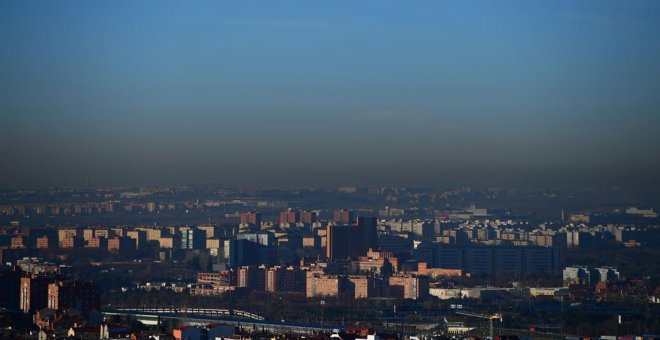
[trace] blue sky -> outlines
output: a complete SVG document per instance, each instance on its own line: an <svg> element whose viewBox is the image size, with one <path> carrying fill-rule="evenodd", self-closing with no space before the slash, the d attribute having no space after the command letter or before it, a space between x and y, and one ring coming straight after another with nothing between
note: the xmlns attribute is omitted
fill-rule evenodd
<svg viewBox="0 0 660 340"><path fill-rule="evenodd" d="M7 1L0 2L0 150L0 186L82 185L89 176L96 185L219 183L230 185L334 185L338 184L409 185L467 183L507 184L521 181L535 184L657 183L660 170L660 4L656 1L413 1L341 1L324 3L305 1L72 1Z"/></svg>

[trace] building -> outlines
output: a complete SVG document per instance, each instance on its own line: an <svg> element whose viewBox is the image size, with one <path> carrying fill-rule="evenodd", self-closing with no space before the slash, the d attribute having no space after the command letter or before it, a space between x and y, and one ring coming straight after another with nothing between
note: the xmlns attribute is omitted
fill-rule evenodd
<svg viewBox="0 0 660 340"><path fill-rule="evenodd" d="M562 273L563 275L564 286L577 285L583 285L593 287L600 282L612 282L620 280L620 275L617 269L610 267L597 267L597 268L582 266L565 267Z"/></svg>
<svg viewBox="0 0 660 340"><path fill-rule="evenodd" d="M240 224L252 227L260 227L262 222L261 218L261 214L256 212L244 212L240 214Z"/></svg>
<svg viewBox="0 0 660 340"><path fill-rule="evenodd" d="M378 245L377 223L377 219L374 217L358 217L357 223L358 227L361 231L361 247L364 252L363 253L370 249L376 249Z"/></svg>
<svg viewBox="0 0 660 340"><path fill-rule="evenodd" d="M106 238L106 239L111 237L114 236L114 235L113 231L106 229L95 229L94 232L94 237L102 238Z"/></svg>
<svg viewBox="0 0 660 340"><path fill-rule="evenodd" d="M254 266L241 266L237 271L237 287L248 288L261 291L265 291L266 272L266 268L263 266L258 267Z"/></svg>
<svg viewBox="0 0 660 340"><path fill-rule="evenodd" d="M206 241L206 249L218 249L222 248L224 242L225 241L219 238L214 237L212 238L207 238Z"/></svg>
<svg viewBox="0 0 660 340"><path fill-rule="evenodd" d="M491 275L497 273L509 274L515 276L531 273L558 273L560 264L560 248L528 246L497 246L475 245L447 245L435 243L430 244L425 243L417 248L415 252L415 258L420 261L426 262L429 268L460 269L467 273Z"/></svg>
<svg viewBox="0 0 660 340"><path fill-rule="evenodd" d="M88 240L94 237L94 229L90 229L88 228L83 230L83 239L86 241L90 241Z"/></svg>
<svg viewBox="0 0 660 340"><path fill-rule="evenodd" d="M180 238L178 238L171 236L164 236L166 237L161 237L158 239L159 245L160 248L167 249L178 249L180 246Z"/></svg>
<svg viewBox="0 0 660 340"><path fill-rule="evenodd" d="M463 277L463 270L459 269L455 269L433 268L428 268L426 262L418 262L418 267L416 273L422 275L428 276L432 278L441 277Z"/></svg>
<svg viewBox="0 0 660 340"><path fill-rule="evenodd" d="M136 243L135 239L128 237L115 237L107 240L108 250L118 252L124 253L128 253L135 252L137 248L136 247Z"/></svg>
<svg viewBox="0 0 660 340"><path fill-rule="evenodd" d="M302 236L302 247L305 248L318 249L321 247L320 242L320 237L317 235L311 234L313 235L308 235Z"/></svg>
<svg viewBox="0 0 660 340"><path fill-rule="evenodd" d="M36 248L39 249L49 249L54 246L54 242L53 242L51 237L44 235L45 236L37 237L36 240Z"/></svg>
<svg viewBox="0 0 660 340"><path fill-rule="evenodd" d="M349 292L349 286L347 278L345 276L327 275L320 272L316 272L308 271L306 275L306 297L310 298L317 297L337 297L341 294Z"/></svg>
<svg viewBox="0 0 660 340"><path fill-rule="evenodd" d="M369 249L366 254L366 256L360 256L355 260L351 261L351 265L354 271L365 272L369 272L380 273L382 267L388 263L392 266L392 272L397 272L399 269L399 264L397 259L392 252L386 251L376 251Z"/></svg>
<svg viewBox="0 0 660 340"><path fill-rule="evenodd" d="M413 275L396 275L389 278L389 287L390 295L398 298L409 299L424 299L428 297L429 293L429 279L427 276Z"/></svg>
<svg viewBox="0 0 660 340"><path fill-rule="evenodd" d="M80 237L67 237L60 241L60 248L76 248L83 247L84 245L84 239Z"/></svg>
<svg viewBox="0 0 660 340"><path fill-rule="evenodd" d="M236 278L233 271L227 270L223 270L215 272L199 272L197 275L197 285L207 285L216 287L225 286L232 286L236 284Z"/></svg>
<svg viewBox="0 0 660 340"><path fill-rule="evenodd" d="M293 210L289 209L286 211L281 212L279 217L279 221L281 225L289 224L293 224L294 225L300 222L301 221L300 214L299 212L291 211Z"/></svg>
<svg viewBox="0 0 660 340"><path fill-rule="evenodd" d="M240 233L236 235L236 240L247 240L256 243L260 244L267 247L275 245L275 238L273 234L269 232L260 232L256 233Z"/></svg>
<svg viewBox="0 0 660 340"><path fill-rule="evenodd" d="M147 241L159 241L161 237L165 236L165 234L162 229L154 228L144 228L143 231L145 231Z"/></svg>
<svg viewBox="0 0 660 340"><path fill-rule="evenodd" d="M70 280L68 281L61 281L48 284L47 307L54 310L76 309L78 311L85 314L91 311L100 311L100 291L99 286L92 282L81 281L77 280Z"/></svg>
<svg viewBox="0 0 660 340"><path fill-rule="evenodd" d="M336 224L347 225L351 225L355 223L356 219L356 215L354 211L350 211L342 209L343 210L338 210L334 212L333 220Z"/></svg>
<svg viewBox="0 0 660 340"><path fill-rule="evenodd" d="M349 290L353 292L353 296L355 299L375 297L379 297L383 295L384 282L381 279L377 278L362 276L349 276L348 280L351 286Z"/></svg>
<svg viewBox="0 0 660 340"><path fill-rule="evenodd" d="M24 248L26 247L27 239L25 236L20 235L16 235L11 238L10 244L11 248Z"/></svg>
<svg viewBox="0 0 660 340"><path fill-rule="evenodd" d="M269 292L305 292L306 286L305 284L306 276L305 272L297 268L289 267L286 268L279 266L266 269L266 279L265 290Z"/></svg>
<svg viewBox="0 0 660 340"><path fill-rule="evenodd" d="M189 229L184 229L180 231L181 235L180 240L181 249L206 249L206 231L194 228L187 228Z"/></svg>
<svg viewBox="0 0 660 340"><path fill-rule="evenodd" d="M141 230L130 230L126 232L126 236L135 240L136 248L137 249L141 249L141 248L146 246L147 238L146 232Z"/></svg>
<svg viewBox="0 0 660 340"><path fill-rule="evenodd" d="M60 247L62 247L62 243L65 239L74 238L77 236L77 230L75 229L59 229L58 232L58 242L60 245Z"/></svg>
<svg viewBox="0 0 660 340"><path fill-rule="evenodd" d="M21 282L21 271L7 266L0 266L0 308L5 308L9 310L19 310L19 301Z"/></svg>
<svg viewBox="0 0 660 340"><path fill-rule="evenodd" d="M326 228L326 255L328 259L335 260L352 258L356 258L364 254L362 250L362 245L363 243L361 230L358 227L350 225L335 225L329 224Z"/></svg>
<svg viewBox="0 0 660 340"><path fill-rule="evenodd" d="M303 211L301 214L301 222L306 225L312 225L317 222L318 218L318 216L316 212L312 211Z"/></svg>
<svg viewBox="0 0 660 340"><path fill-rule="evenodd" d="M95 237L88 240L87 245L88 248L92 248L107 249L108 247L108 240L105 238L99 237Z"/></svg>
<svg viewBox="0 0 660 340"><path fill-rule="evenodd" d="M247 265L257 265L266 264L277 256L277 249L274 245L275 241L273 234L269 233L251 233L249 234L238 234L236 238L223 241L222 256L227 262L228 266L235 267Z"/></svg>
<svg viewBox="0 0 660 340"><path fill-rule="evenodd" d="M382 234L378 236L378 248L384 250L391 251L396 254L407 254L411 252L413 248L413 241L411 238L407 238L392 234Z"/></svg>
<svg viewBox="0 0 660 340"><path fill-rule="evenodd" d="M48 287L49 284L55 282L56 276L42 275L35 276L23 277L20 279L19 308L23 313L30 314L43 308L47 307Z"/></svg>
<svg viewBox="0 0 660 340"><path fill-rule="evenodd" d="M475 247L468 247L463 250L465 258L464 269L468 272L472 273L491 274L495 272L494 267L495 265L493 255L493 248Z"/></svg>
<svg viewBox="0 0 660 340"><path fill-rule="evenodd" d="M620 275L619 271L615 268L611 267L598 267L591 270L591 275L592 281L599 282L612 282L620 280Z"/></svg>

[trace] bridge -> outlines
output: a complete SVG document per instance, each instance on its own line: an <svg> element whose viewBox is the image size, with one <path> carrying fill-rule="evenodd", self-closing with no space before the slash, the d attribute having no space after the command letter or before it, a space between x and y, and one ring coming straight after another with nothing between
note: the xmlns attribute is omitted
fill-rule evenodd
<svg viewBox="0 0 660 340"><path fill-rule="evenodd" d="M284 333L301 335L305 335L322 332L329 333L341 327L311 324L281 321L267 320L263 317L253 313L237 310L202 308L173 308L126 308L104 311L102 313L104 317L121 316L131 316L146 325L158 325L163 321L175 323L175 324L182 323L193 326L204 326L214 323L220 323L234 326L250 331L267 331L275 333Z"/></svg>
<svg viewBox="0 0 660 340"><path fill-rule="evenodd" d="M180 307L140 307L136 308L118 308L111 311L119 313L144 313L160 315L189 316L200 316L225 317L243 319L257 320L262 321L266 319L264 317L250 312L239 310L228 309L208 308Z"/></svg>

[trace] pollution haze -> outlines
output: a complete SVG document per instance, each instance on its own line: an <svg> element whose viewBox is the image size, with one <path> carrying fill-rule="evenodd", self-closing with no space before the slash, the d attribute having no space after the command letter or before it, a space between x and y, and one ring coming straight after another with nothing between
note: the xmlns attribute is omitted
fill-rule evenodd
<svg viewBox="0 0 660 340"><path fill-rule="evenodd" d="M0 187L83 186L89 181L98 186L217 184L240 186L423 185L481 184L512 185L659 185L660 169L660 1L468 1L336 1L325 3L301 1L256 2L232 1L69 1L47 2L7 0L0 3Z"/></svg>

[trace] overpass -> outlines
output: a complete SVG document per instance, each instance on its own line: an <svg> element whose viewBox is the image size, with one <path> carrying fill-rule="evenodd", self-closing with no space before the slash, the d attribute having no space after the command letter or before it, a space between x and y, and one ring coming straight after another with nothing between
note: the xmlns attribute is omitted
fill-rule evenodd
<svg viewBox="0 0 660 340"><path fill-rule="evenodd" d="M290 334L305 335L322 332L329 333L340 327L315 324L310 324L291 322L267 320L261 316L251 313L243 311L219 309L197 308L128 308L124 309L109 310L102 312L104 317L121 316L131 316L146 325L157 325L164 321L170 322L175 324L182 323L193 326L204 326L214 323L220 323L230 325L241 328L247 331L265 331L275 333L285 333Z"/></svg>
<svg viewBox="0 0 660 340"><path fill-rule="evenodd" d="M173 307L140 307L136 308L122 308L114 309L115 312L138 313L144 313L162 315L169 315L198 316L227 317L241 319L259 320L262 321L266 319L262 316L252 313L246 311L230 309L207 308Z"/></svg>

